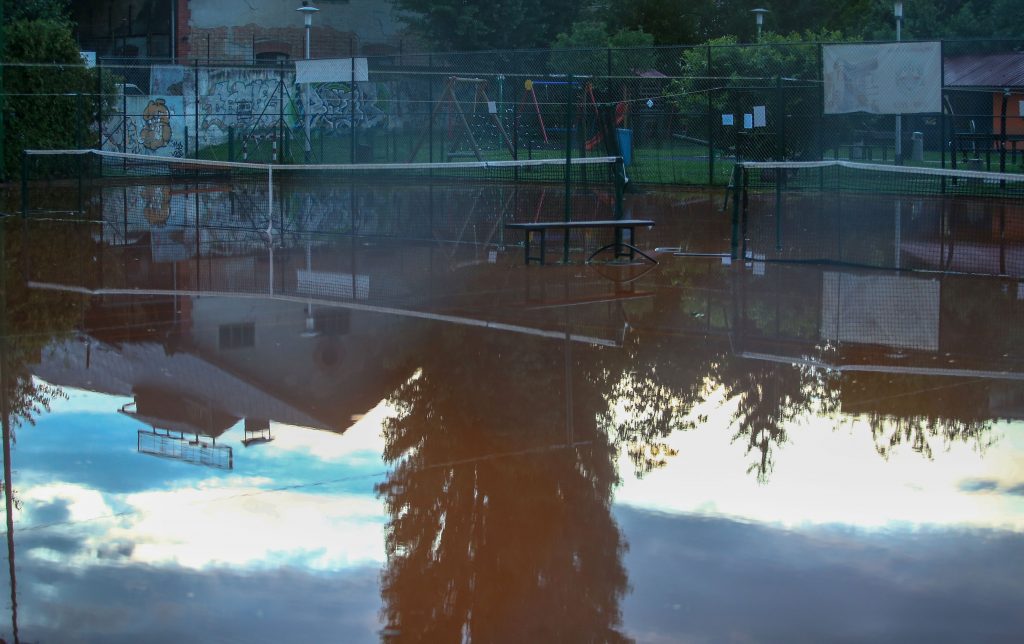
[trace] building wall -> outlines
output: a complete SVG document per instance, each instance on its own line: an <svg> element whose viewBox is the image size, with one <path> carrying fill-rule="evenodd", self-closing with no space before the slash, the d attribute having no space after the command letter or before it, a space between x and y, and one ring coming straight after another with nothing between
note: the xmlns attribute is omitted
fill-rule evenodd
<svg viewBox="0 0 1024 644"><path fill-rule="evenodd" d="M256 0L236 1L214 0L77 0L71 4L71 15L77 25L77 34L83 51L95 51L102 57L174 59L184 64L194 59L215 61L252 62L257 55L282 54L291 59L304 57L304 31L302 15L296 11L302 0ZM310 3L320 10L314 15L311 33L312 56L316 58L345 57L356 51L363 56L393 53L400 47L402 26L390 0L320 0Z"/></svg>
<svg viewBox="0 0 1024 644"><path fill-rule="evenodd" d="M242 3L227 3L220 0L178 0L188 6L188 57L211 60L251 61L258 55L281 54L293 59L304 57L304 28L302 15L296 10L302 3L279 0L252 0ZM311 3L320 10L313 17L311 33L311 57L316 58L344 57L356 53L365 55L384 54L397 51L401 37L401 28L390 0L323 0Z"/></svg>
<svg viewBox="0 0 1024 644"><path fill-rule="evenodd" d="M1024 135L1024 119L1020 110L1021 104L1024 100L1024 93L1015 93L1010 95L1007 100L1006 121L1006 131L1009 136L1020 136ZM993 133L998 135L1001 131L1002 104L1003 98L1002 94L997 92L992 94L993 100Z"/></svg>

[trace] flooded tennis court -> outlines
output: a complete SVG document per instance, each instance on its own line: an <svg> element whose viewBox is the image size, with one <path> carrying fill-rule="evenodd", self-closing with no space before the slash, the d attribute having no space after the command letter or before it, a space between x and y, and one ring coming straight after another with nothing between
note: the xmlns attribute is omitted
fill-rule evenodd
<svg viewBox="0 0 1024 644"><path fill-rule="evenodd" d="M1006 208L970 209L971 253L994 274L952 270L954 232L939 201L910 197L866 219L878 236L845 238L859 264L770 260L756 250L733 261L733 205L723 194L655 189L624 195L623 215L655 219L635 240L658 261L582 263L608 231L574 232L567 266L556 234L547 265L523 264L522 234L503 228L508 221L560 220L568 187L411 183L361 191L315 179L239 189L205 181L56 183L35 187L32 217L5 220L2 378L9 594L0 633L7 642L453 642L880 642L1017 642L1024 620L1024 284L1016 267L1019 228L998 223ZM570 195L577 217L611 217L615 194L581 187ZM864 266L873 257L903 257L904 271ZM770 247L781 224L751 222ZM787 222L785 251L798 246Z"/></svg>

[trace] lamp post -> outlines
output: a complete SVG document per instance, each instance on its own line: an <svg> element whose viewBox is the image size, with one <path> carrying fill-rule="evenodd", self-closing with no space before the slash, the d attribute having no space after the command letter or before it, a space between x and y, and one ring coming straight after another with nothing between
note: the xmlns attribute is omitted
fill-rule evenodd
<svg viewBox="0 0 1024 644"><path fill-rule="evenodd" d="M304 131L305 133L304 152L305 162L309 163L311 154L311 118L309 104L309 95L310 87L307 82L303 90ZM318 8L310 6L308 1L304 0L301 7L296 10L303 15L305 29L304 50L304 56L305 60L310 60L310 38L313 14L319 11Z"/></svg>
<svg viewBox="0 0 1024 644"><path fill-rule="evenodd" d="M770 11L763 8L755 8L750 11L755 14L757 33L757 40L760 41L762 33L764 19L764 15Z"/></svg>
<svg viewBox="0 0 1024 644"><path fill-rule="evenodd" d="M902 114L897 114L895 126L895 161L897 165L902 165L903 161L902 148ZM895 0L893 4L894 13L896 24L896 41L901 42L901 30L903 18L903 4L902 0Z"/></svg>

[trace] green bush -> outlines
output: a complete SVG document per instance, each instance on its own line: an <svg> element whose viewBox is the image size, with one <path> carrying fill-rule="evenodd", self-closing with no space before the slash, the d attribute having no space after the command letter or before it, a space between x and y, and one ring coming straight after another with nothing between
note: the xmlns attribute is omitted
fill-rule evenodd
<svg viewBox="0 0 1024 644"><path fill-rule="evenodd" d="M86 68L81 60L78 47L73 37L71 23L64 19L52 19L15 20L4 25L4 78L2 102L4 125L4 168L7 176L19 176L21 151L29 149L92 147L98 135L94 126L96 109L96 72Z"/></svg>

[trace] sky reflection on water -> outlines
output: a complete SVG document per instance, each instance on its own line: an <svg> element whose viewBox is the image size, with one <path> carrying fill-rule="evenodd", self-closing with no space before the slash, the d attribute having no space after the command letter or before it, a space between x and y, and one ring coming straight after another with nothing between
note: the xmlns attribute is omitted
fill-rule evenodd
<svg viewBox="0 0 1024 644"><path fill-rule="evenodd" d="M1024 549L1024 344L1019 332L1024 306L1016 280L923 275L782 264L728 266L716 259L661 256L658 267L524 266L514 244L443 244L459 222L445 221L437 245L373 235L294 236L274 251L240 234L189 240L187 226L149 235L146 224L114 244L90 224L46 223L8 227L3 367L15 440L9 441L14 489L11 623L0 631L8 641L632 641L1012 641L1022 629ZM686 228L673 218L651 232L650 245L713 248L723 240L717 200L645 195L648 206L713 225ZM50 260L22 235L49 240Z"/></svg>

